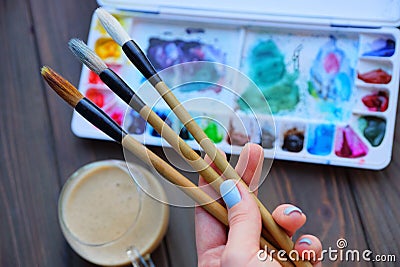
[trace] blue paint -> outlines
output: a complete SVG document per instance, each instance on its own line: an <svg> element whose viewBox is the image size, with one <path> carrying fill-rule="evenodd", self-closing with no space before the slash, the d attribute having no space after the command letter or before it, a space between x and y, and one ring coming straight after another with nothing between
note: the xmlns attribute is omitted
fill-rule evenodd
<svg viewBox="0 0 400 267"><path fill-rule="evenodd" d="M352 85L353 83L348 74L342 73L338 73L334 80L334 85L336 89L336 92L338 96L338 98L344 101L348 101L350 99L352 92Z"/></svg>
<svg viewBox="0 0 400 267"><path fill-rule="evenodd" d="M378 39L373 42L371 46L371 50L364 53L363 52L363 56L370 56L385 57L389 57L393 55L395 51L395 43L393 40L389 39L386 40L382 39Z"/></svg>
<svg viewBox="0 0 400 267"><path fill-rule="evenodd" d="M184 140L194 140L194 138L186 128L186 127L183 126L180 131L179 134L180 137Z"/></svg>
<svg viewBox="0 0 400 267"><path fill-rule="evenodd" d="M171 121L168 117L168 114L164 112L158 111L156 111L156 113L164 122L165 120L165 123L171 127L172 126L172 122ZM155 137L161 137L159 133L153 128L151 126L151 135Z"/></svg>
<svg viewBox="0 0 400 267"><path fill-rule="evenodd" d="M323 156L328 155L331 153L333 145L334 134L335 130L335 126L330 124L321 124L319 125L311 125L309 126L307 150L310 154Z"/></svg>
<svg viewBox="0 0 400 267"><path fill-rule="evenodd" d="M128 129L128 132L131 134L135 134L140 135L144 133L145 131L146 126L146 122L136 111L132 110L130 114L132 120L130 125Z"/></svg>
<svg viewBox="0 0 400 267"><path fill-rule="evenodd" d="M314 61L310 71L310 79L308 83L308 89L310 94L316 98L319 98L325 101L339 102L349 101L352 93L354 70L350 64L350 60L345 51L337 47L336 40L333 36L327 43L321 47Z"/></svg>
<svg viewBox="0 0 400 267"><path fill-rule="evenodd" d="M147 56L154 66L158 71L174 65L188 62L201 61L205 61L225 63L226 54L220 49L212 45L196 41L186 41L181 39L169 40L165 40L158 38L150 38L147 52Z"/></svg>
<svg viewBox="0 0 400 267"><path fill-rule="evenodd" d="M197 41L187 41L179 39L171 40L165 40L158 38L150 38L149 42L149 46L147 50L147 56L157 71L159 71L178 64L190 62L197 62L202 61L224 63L226 62L226 53L217 47L211 44L207 44ZM170 79L173 81L177 78L179 78L179 91L185 93L209 90L215 91L215 93L219 93L222 89L221 86L217 86L216 84L222 77L223 73L219 72L215 65L211 64L190 64L182 67L182 73L170 72L168 71L163 73L163 79L167 81ZM199 31L203 29L193 29Z"/></svg>

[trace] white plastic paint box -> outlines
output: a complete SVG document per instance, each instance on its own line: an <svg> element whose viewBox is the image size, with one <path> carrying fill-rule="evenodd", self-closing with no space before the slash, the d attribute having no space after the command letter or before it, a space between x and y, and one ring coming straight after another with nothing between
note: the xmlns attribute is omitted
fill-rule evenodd
<svg viewBox="0 0 400 267"><path fill-rule="evenodd" d="M253 141L264 146L266 155L280 159L372 169L381 169L388 165L391 159L399 85L400 47L399 43L400 1L368 1L364 0L321 2L316 0L300 1L248 1L237 3L230 1L192 1L188 3L177 1L98 1L104 7L117 16L130 35L146 53L157 70L169 69L176 64L194 61L219 62L238 70L251 79L261 91L254 91L253 86L233 86L233 92L227 93L220 87L178 88L173 91L181 101L187 103L188 110L217 146L230 153L238 154L245 143ZM194 148L199 148L177 119L149 86L143 87L145 80L105 32L94 14L87 43L162 117ZM83 68L78 89L91 99L139 140L146 144L159 146L166 144L134 111L126 111L126 107L88 68ZM75 113L71 124L73 132L81 138L109 139ZM205 68L195 70L201 77L215 75L217 80L225 74L223 67L213 69L212 64L198 65ZM257 106L260 93L268 100L273 119ZM234 111L235 116L231 116L214 104L218 102ZM255 115L242 103L248 103ZM182 68L178 76L186 76Z"/></svg>

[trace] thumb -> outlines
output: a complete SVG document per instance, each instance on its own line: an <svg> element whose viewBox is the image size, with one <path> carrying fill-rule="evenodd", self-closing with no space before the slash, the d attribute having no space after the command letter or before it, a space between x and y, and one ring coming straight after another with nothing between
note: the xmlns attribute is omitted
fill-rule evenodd
<svg viewBox="0 0 400 267"><path fill-rule="evenodd" d="M226 253L230 255L242 253L242 257L249 259L254 256L259 249L259 245L261 232L261 216L257 205L253 197L248 190L242 183L238 183L233 180L225 180L220 187L220 192L228 208L229 229L228 240L226 246Z"/></svg>

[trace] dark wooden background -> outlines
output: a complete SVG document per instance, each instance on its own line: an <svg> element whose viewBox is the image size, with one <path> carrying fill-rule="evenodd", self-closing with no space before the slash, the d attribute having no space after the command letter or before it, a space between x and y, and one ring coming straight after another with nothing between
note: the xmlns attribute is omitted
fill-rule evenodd
<svg viewBox="0 0 400 267"><path fill-rule="evenodd" d="M72 36L86 40L91 16L97 5L95 1L66 0L62 1L46 0L0 0L0 197L0 267L19 266L92 266L74 253L63 238L57 219L57 202L59 191L67 177L80 166L92 161L112 158L123 159L122 150L118 145L110 142L79 139L71 133L70 126L72 110L46 86L40 76L40 67L45 63L60 72L74 84L78 84L81 66L69 52L66 43ZM372 171L280 161L275 161L267 180L262 186L260 194L262 200L270 210L280 203L289 202L300 206L310 219L300 233L311 233L320 237L326 249L329 245L336 249L336 239L345 238L352 249L369 249L378 254L393 254L400 258L400 193L400 160L399 131L396 131L393 152L393 162L383 171ZM193 208L171 208L170 225L166 236L160 247L152 254L157 266L197 266L194 235ZM400 266L395 263L334 263L326 261L324 266ZM161 149L151 147L155 152Z"/></svg>

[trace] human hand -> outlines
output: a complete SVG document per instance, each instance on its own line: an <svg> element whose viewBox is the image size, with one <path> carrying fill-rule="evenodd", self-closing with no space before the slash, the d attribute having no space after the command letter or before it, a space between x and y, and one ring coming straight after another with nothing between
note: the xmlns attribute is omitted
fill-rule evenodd
<svg viewBox="0 0 400 267"><path fill-rule="evenodd" d="M229 231L227 235L226 227L201 207L196 207L195 212L196 242L199 267L205 266L209 267L262 266L281 266L277 261L273 260L262 261L258 259L257 254L260 249L260 239L262 223L259 209L254 199L249 192L241 183L237 183L235 188L232 180L228 180L221 184L221 191L228 208ZM249 144L244 147L242 151L235 169L242 178L246 184L258 184L264 159L263 150L260 146L253 144ZM299 208L289 204L284 204L279 206L273 211L272 216L277 223L287 232L290 237L306 222L306 217ZM294 249L301 255L304 250L314 251L318 260L322 250L321 242L315 236L309 235L302 235L295 243ZM215 191L210 187L202 177L199 177L199 186L203 186L204 190L211 196L217 196ZM321 266L321 262L313 262L314 267ZM212 161L206 156L205 160L209 163ZM306 257L313 254L305 253ZM314 260L306 258L305 260ZM215 168L214 164L210 165ZM257 194L257 190L253 193Z"/></svg>

